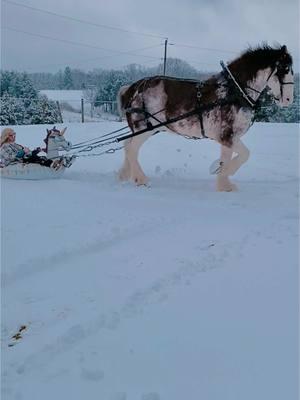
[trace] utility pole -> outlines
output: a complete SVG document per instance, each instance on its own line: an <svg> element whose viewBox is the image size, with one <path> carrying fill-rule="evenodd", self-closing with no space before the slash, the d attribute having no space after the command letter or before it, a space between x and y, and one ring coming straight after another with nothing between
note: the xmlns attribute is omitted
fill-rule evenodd
<svg viewBox="0 0 300 400"><path fill-rule="evenodd" d="M164 50L164 61L163 74L165 77L166 73L166 66L167 56L167 52L168 38L165 39Z"/></svg>

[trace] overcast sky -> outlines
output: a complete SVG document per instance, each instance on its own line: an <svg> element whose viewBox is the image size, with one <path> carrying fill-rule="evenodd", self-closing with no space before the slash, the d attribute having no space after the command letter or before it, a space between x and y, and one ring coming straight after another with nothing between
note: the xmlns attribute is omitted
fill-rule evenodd
<svg viewBox="0 0 300 400"><path fill-rule="evenodd" d="M182 58L198 69L206 71L219 69L219 59L231 60L249 45L256 45L266 41L271 45L275 43L286 44L294 57L295 69L299 72L299 0L150 0L146 1L124 0L2 0L1 17L1 68L6 69L25 70L29 72L40 71L56 71L67 66L88 70L95 68L120 68L132 62L153 67L162 61L164 37L169 38L168 56ZM54 13L92 23L88 24L60 17L50 13ZM92 25L95 24L118 28L138 33L133 33ZM28 6L51 12L45 13L27 7ZM143 32L154 36L142 35ZM16 3L27 6L23 7Z"/></svg>

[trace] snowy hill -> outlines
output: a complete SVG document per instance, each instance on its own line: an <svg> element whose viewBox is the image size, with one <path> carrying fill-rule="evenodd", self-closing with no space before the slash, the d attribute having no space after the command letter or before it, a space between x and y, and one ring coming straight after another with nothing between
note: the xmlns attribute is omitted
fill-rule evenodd
<svg viewBox="0 0 300 400"><path fill-rule="evenodd" d="M255 124L246 135L244 141L251 151L250 159L233 180L241 189L235 193L215 193L214 178L208 174L209 164L219 156L219 146L211 141L189 141L174 135L160 134L150 139L141 150L141 162L152 183L150 188L138 188L130 184L120 184L114 176L122 161L122 151L100 157L80 158L58 181L2 181L2 359L3 399L44 400L56 399L91 400L297 400L298 314L299 133L297 124ZM122 126L115 122L70 124L66 136L74 143L101 135ZM41 145L46 126L16 127L18 141L31 147ZM21 329L22 339L11 339Z"/></svg>
<svg viewBox="0 0 300 400"><path fill-rule="evenodd" d="M83 91L81 90L41 90L40 93L46 95L49 99L53 100L70 102L70 103L74 102L78 102L80 105L80 102L83 97Z"/></svg>
<svg viewBox="0 0 300 400"><path fill-rule="evenodd" d="M89 101L84 98L84 90L41 90L40 93L46 95L50 99L59 102L61 109L64 123L75 123L81 122L81 99L84 99L84 122L103 122L104 118L107 120L118 120L118 116L110 114L99 108L95 108L93 117L91 114L91 105Z"/></svg>

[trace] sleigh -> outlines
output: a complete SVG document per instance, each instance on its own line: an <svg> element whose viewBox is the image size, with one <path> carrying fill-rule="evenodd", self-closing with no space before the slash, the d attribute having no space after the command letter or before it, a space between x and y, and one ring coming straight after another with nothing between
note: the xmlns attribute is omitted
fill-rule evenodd
<svg viewBox="0 0 300 400"><path fill-rule="evenodd" d="M0 169L1 177L6 178L13 179L32 180L55 179L60 178L64 173L64 169L56 170L37 164L14 163Z"/></svg>
<svg viewBox="0 0 300 400"><path fill-rule="evenodd" d="M58 151L63 150L68 151L72 146L72 144L66 140L63 136L66 130L66 128L60 131L55 128L47 131L47 135L44 141L46 145L45 151L48 159L53 159L51 160L60 159L60 166L56 169L38 164L32 163L14 162L4 167L0 168L0 174L2 178L27 180L34 180L57 179L62 177L66 168L69 168L73 163L76 157L72 156L60 156Z"/></svg>

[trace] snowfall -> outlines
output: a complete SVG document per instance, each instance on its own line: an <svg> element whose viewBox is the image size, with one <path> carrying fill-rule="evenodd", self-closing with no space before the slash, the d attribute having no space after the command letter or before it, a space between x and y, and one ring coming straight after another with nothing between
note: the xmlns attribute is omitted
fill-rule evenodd
<svg viewBox="0 0 300 400"><path fill-rule="evenodd" d="M140 162L152 183L146 188L118 182L117 172L122 162L122 150L98 157L80 157L61 179L28 181L1 179L2 249L2 400L57 400L296 400L298 396L298 339L299 285L298 281L299 221L299 126L295 124L255 124L243 138L251 153L250 158L232 180L240 187L238 192L221 193L215 192L215 177L209 174L209 166L219 155L219 146L211 140L195 141L164 133L153 136L142 148ZM68 124L66 138L74 143L100 136L124 125L117 122ZM43 144L46 126L17 126L17 141L32 148Z"/></svg>

